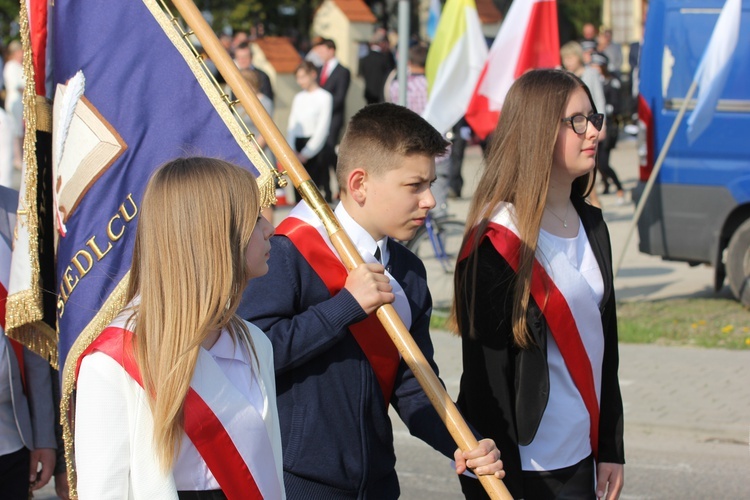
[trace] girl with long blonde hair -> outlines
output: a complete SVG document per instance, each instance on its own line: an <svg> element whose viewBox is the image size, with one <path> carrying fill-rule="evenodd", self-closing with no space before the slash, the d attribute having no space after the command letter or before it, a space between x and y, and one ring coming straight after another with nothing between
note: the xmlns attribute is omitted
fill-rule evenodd
<svg viewBox="0 0 750 500"><path fill-rule="evenodd" d="M456 273L454 311L462 339L464 368L458 406L477 431L498 443L506 473L505 482L514 497L527 499L618 497L623 483L622 404L617 373L618 360L617 333L609 235L600 210L584 202L593 182L598 138L604 117L596 109L587 87L574 74L557 70L537 70L526 73L515 82L507 95L482 177L472 201L464 243ZM462 488L467 498L486 498L477 481L461 476Z"/></svg>
<svg viewBox="0 0 750 500"><path fill-rule="evenodd" d="M235 315L243 291L249 279L266 274L273 228L260 214L259 191L251 172L217 159L195 157L176 159L160 167L152 176L143 195L135 241L126 308L81 356L77 385L75 439L79 497L97 499L113 495L152 500L164 498L283 498L281 447L276 406L272 348L262 331Z"/></svg>

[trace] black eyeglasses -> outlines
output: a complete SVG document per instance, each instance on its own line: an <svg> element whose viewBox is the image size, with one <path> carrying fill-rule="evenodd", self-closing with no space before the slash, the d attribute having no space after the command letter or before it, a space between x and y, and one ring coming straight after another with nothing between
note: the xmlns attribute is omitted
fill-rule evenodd
<svg viewBox="0 0 750 500"><path fill-rule="evenodd" d="M595 127L597 131L601 131L604 121L604 114L600 113L590 114L588 117L582 114L578 114L562 119L563 122L570 122L575 133L578 134L585 134L589 122Z"/></svg>

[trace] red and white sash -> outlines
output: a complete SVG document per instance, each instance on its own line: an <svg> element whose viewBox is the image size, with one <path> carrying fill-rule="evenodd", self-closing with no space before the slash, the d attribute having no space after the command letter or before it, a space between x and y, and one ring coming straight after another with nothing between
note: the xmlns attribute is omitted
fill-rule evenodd
<svg viewBox="0 0 750 500"><path fill-rule="evenodd" d="M587 325L587 328L598 328L603 336L600 313L597 304L589 298L581 299L567 292L576 281L585 279L572 266L564 255L556 256L548 241L540 237L532 272L531 295L541 310L550 331L558 347L573 382L578 391L589 414L590 422L590 443L595 459L598 454L600 405L600 382L594 374L590 356L582 340L578 325ZM496 250L508 263L515 272L518 268L521 242L511 213L512 205L502 203L491 219L481 239L489 238ZM470 248L466 247L461 250L460 260L468 258Z"/></svg>
<svg viewBox="0 0 750 500"><path fill-rule="evenodd" d="M185 431L228 499L283 499L282 482L277 473L274 457L274 451L263 417L247 401L226 377L211 355L206 350L200 350L193 378L184 403L184 419ZM96 338L78 359L76 370L76 379L84 356L97 351L103 352L119 363L131 377L143 388L141 376L137 366L133 350L133 332L124 328L125 324L122 314ZM265 391L259 374L257 379Z"/></svg>
<svg viewBox="0 0 750 500"><path fill-rule="evenodd" d="M323 225L304 201L296 206L289 215L277 228L275 233L289 238L326 286L332 297L344 287L348 273L332 245ZM349 327L349 329L363 351L372 367L381 388L387 407L394 387L396 374L400 363L400 354L374 313L366 319ZM387 272L396 298L393 305L407 328L411 326L411 311L402 286ZM358 248L365 262L376 262L375 258L366 249Z"/></svg>

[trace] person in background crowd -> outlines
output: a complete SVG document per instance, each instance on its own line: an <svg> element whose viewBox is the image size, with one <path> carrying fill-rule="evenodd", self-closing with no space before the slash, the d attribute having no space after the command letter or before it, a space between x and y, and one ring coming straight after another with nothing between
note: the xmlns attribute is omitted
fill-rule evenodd
<svg viewBox="0 0 750 500"><path fill-rule="evenodd" d="M479 433L495 440L503 454L505 484L514 498L536 499L617 500L624 481L623 407L618 378L618 333L609 235L601 210L586 203L585 195L594 185L597 145L604 118L595 108L590 92L583 82L572 73L558 70L534 70L521 75L509 89L495 133L486 166L471 204L455 279L454 315L462 338L463 368L457 405ZM466 499L487 498L476 479L459 476Z"/></svg>
<svg viewBox="0 0 750 500"><path fill-rule="evenodd" d="M380 103L385 101L384 92L384 88L385 82L389 74L395 67L395 60L389 48L388 42L385 31L382 29L374 35L370 43L368 53L359 60L359 75L364 79L365 85L364 96L367 104Z"/></svg>
<svg viewBox="0 0 750 500"><path fill-rule="evenodd" d="M619 80L620 78L623 61L622 47L617 43L612 40L612 30L604 26L597 38L597 46L596 51L605 55L608 59L608 68L609 73Z"/></svg>
<svg viewBox="0 0 750 500"><path fill-rule="evenodd" d="M604 111L606 118L607 137L599 143L597 165L599 171L602 175L603 194L609 194L610 182L615 185L618 204L623 204L625 200L623 187L616 173L610 164L610 152L616 145L619 133L618 117L621 110L621 84L619 79L609 72L609 65L606 55L599 53L593 53L591 67L600 72L606 103Z"/></svg>
<svg viewBox="0 0 750 500"><path fill-rule="evenodd" d="M464 181L462 175L462 168L466 145L472 136L472 129L463 117L453 127L450 134L450 139L452 143L450 155L450 165L448 175L448 198L460 198Z"/></svg>
<svg viewBox="0 0 750 500"><path fill-rule="evenodd" d="M336 46L335 41L323 38L312 49L318 56L323 63L318 75L318 84L332 95L332 110L330 127L322 158L323 164L328 173L332 168L335 172L338 156L336 149L344 123L346 98L351 80L351 73L347 68L340 64L336 56ZM325 199L329 202L333 201L331 195ZM330 187L327 192L331 192Z"/></svg>
<svg viewBox="0 0 750 500"><path fill-rule="evenodd" d="M10 188L16 188L13 184L14 160L15 134L14 120L8 115L4 109L0 109L0 185Z"/></svg>
<svg viewBox="0 0 750 500"><path fill-rule="evenodd" d="M160 498L210 500L245 497L252 490L266 499L284 499L281 446L275 394L272 347L262 331L234 314L247 282L266 273L273 226L260 215L260 193L253 173L219 159L194 157L175 159L161 166L149 180L139 210L126 308L79 356L75 408L75 459L79 500L97 500L114 496L147 500Z"/></svg>
<svg viewBox="0 0 750 500"><path fill-rule="evenodd" d="M598 31L595 25L591 23L585 23L583 26L581 31L582 37L580 41L580 44L584 53L590 51L596 50L597 45L597 41Z"/></svg>
<svg viewBox="0 0 750 500"><path fill-rule="evenodd" d="M301 89L295 96L292 103L287 129L287 142L297 153L297 157L305 167L311 178L326 199L331 199L330 179L328 167L323 163L323 155L329 131L333 104L331 94L321 88L317 82L317 69L310 61L303 61L296 70L295 75L297 82ZM299 193L295 190L297 201L301 199Z"/></svg>
<svg viewBox="0 0 750 500"><path fill-rule="evenodd" d="M639 83L639 65L641 46L641 41L631 42L629 46L628 60L629 66L629 77L628 81L630 90L625 108L625 112L631 122L624 127L624 131L631 135L637 135L638 131L637 121L638 119L638 105Z"/></svg>
<svg viewBox="0 0 750 500"><path fill-rule="evenodd" d="M220 33L218 37L221 44L224 49L229 53L230 57L234 57L233 51L232 36L226 33Z"/></svg>
<svg viewBox="0 0 750 500"><path fill-rule="evenodd" d="M260 92L269 98L273 103L274 99L274 92L268 74L267 74L253 65L253 57L251 44L248 42L244 42L235 47L234 52L234 59L235 63L240 70L249 69L253 71L257 74L259 84L258 88Z"/></svg>
<svg viewBox="0 0 750 500"><path fill-rule="evenodd" d="M4 317L0 322L0 492L3 499L12 500L29 500L31 491L38 490L47 484L55 470L57 442L55 432L55 417L50 366L48 362L32 352L18 342L6 336ZM12 236L16 223L16 212L18 205L18 191L0 185L0 284L0 302L6 302L9 282Z"/></svg>
<svg viewBox="0 0 750 500"><path fill-rule="evenodd" d="M22 96L25 85L25 79L23 71L23 51L21 43L17 40L13 40L8 47L8 56L3 69L3 77L6 94L5 99L5 109L12 122L12 127L14 136L13 145L13 164L16 169L20 169L23 161L23 150L22 146L24 133L23 110Z"/></svg>
<svg viewBox="0 0 750 500"><path fill-rule="evenodd" d="M233 52L239 45L250 42L247 32L243 31L236 31L233 35L232 39L232 43L231 47Z"/></svg>
<svg viewBox="0 0 750 500"><path fill-rule="evenodd" d="M427 95L428 86L425 74L425 67L428 50L427 46L420 44L411 47L408 52L406 92L406 107L421 116L426 106L428 94ZM391 82L387 91L388 101L394 103L399 103L399 84L398 80L394 78Z"/></svg>

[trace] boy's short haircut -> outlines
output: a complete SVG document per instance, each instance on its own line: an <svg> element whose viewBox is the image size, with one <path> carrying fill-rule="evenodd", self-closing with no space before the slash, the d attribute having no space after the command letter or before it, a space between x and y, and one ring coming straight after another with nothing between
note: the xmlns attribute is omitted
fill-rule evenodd
<svg viewBox="0 0 750 500"><path fill-rule="evenodd" d="M329 49L336 51L336 46L335 42L331 39L325 38L321 38L318 42L313 45L314 46L324 45L325 46Z"/></svg>
<svg viewBox="0 0 750 500"><path fill-rule="evenodd" d="M390 103L381 103L365 106L351 118L339 147L339 156L336 170L337 180L341 189L345 192L348 174L355 168L362 168L372 175L383 175L386 171L400 167L400 157L420 155L432 158L443 155L450 143L433 127L419 115L402 106Z"/></svg>

